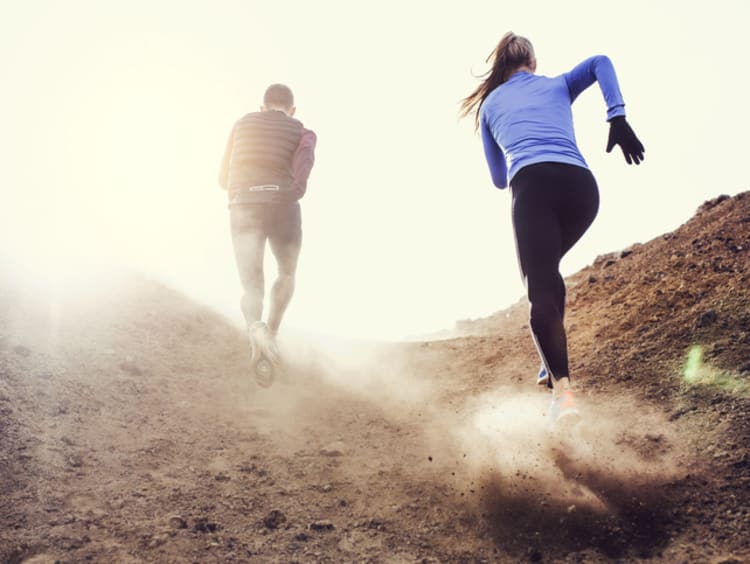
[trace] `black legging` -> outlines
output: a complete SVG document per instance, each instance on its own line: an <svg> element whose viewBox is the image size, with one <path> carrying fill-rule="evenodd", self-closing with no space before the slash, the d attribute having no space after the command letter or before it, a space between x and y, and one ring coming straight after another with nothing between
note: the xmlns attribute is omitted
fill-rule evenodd
<svg viewBox="0 0 750 564"><path fill-rule="evenodd" d="M560 260L581 237L592 223L598 211L599 201L598 187L592 174L587 168L561 163L545 162L527 166L518 171L511 182L512 199L512 216L520 271L526 285L530 308L530 327L536 346L549 373L556 379L569 377L566 333L563 324L566 291L564 281L559 271Z"/></svg>

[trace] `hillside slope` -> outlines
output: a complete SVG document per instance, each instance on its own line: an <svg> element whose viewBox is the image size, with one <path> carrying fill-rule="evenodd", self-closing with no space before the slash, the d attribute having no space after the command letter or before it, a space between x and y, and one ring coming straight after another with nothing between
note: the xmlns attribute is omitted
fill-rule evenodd
<svg viewBox="0 0 750 564"><path fill-rule="evenodd" d="M615 560L741 562L750 557L750 392L750 271L750 192L706 203L693 218L673 233L601 258L569 279L568 320L572 372L581 389L586 419L580 427L556 435L546 425L547 396L532 384L537 362L527 326L525 301L485 319L459 323L460 338L383 346L310 340L287 334L281 342L287 363L285 378L268 391L256 387L249 375L243 333L216 314L157 283L128 274L95 283L74 295L46 294L12 283L6 275L0 285L0 562L518 562L607 562Z"/></svg>

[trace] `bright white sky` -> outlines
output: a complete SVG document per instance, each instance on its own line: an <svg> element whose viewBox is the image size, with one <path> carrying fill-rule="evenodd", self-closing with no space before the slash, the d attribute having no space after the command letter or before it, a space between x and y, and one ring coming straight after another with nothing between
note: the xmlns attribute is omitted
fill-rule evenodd
<svg viewBox="0 0 750 564"><path fill-rule="evenodd" d="M225 196L215 181L225 141L234 120L257 108L268 83L285 82L295 90L299 118L319 135L317 160L303 204L304 242L296 294L286 318L287 326L345 336L395 338L452 327L455 320L487 315L516 301L524 293L517 271L509 217L509 194L493 188L471 120L457 120L458 101L472 90L488 53L507 29L529 37L535 45L540 74L557 75L592 54L608 54L615 63L631 124L646 146L647 159L642 167L627 167L620 154L606 154L605 108L598 87L591 87L574 105L578 142L601 188L602 204L596 224L563 262L564 274L574 273L600 254L648 240L685 222L706 198L748 190L747 133L750 129L747 25L750 9L745 1L686 2L634 0L621 10L601 1L541 2L319 1L209 1L133 0L126 2L31 0L4 5L0 19L1 204L0 248L49 281L84 262L128 263L239 320L239 285L231 251Z"/></svg>

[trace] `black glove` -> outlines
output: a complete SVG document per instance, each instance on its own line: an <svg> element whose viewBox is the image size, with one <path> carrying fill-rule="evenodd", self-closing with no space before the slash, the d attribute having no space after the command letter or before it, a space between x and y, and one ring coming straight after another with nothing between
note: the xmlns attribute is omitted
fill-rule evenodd
<svg viewBox="0 0 750 564"><path fill-rule="evenodd" d="M619 145L623 152L625 159L628 164L632 164L633 162L637 165L644 160L644 154L645 150L643 145L636 136L634 132L626 120L624 116L613 117L609 122L610 128L606 152L609 153L615 145Z"/></svg>

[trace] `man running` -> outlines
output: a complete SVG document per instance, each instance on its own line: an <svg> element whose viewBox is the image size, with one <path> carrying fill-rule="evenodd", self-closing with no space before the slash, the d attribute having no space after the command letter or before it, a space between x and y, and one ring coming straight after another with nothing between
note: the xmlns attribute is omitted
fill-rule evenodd
<svg viewBox="0 0 750 564"><path fill-rule="evenodd" d="M241 307L246 322L254 364L263 354L272 362L279 360L275 338L294 291L296 269L302 241L300 200L305 194L309 175L314 163L314 152L317 139L314 133L293 117L296 111L292 90L284 84L272 84L265 92L260 111L247 114L234 124L229 137L220 170L219 183L228 194L232 242L237 266L244 293L241 300ZM263 266L266 240L278 264L278 276L272 287L267 322L263 322L264 278Z"/></svg>

